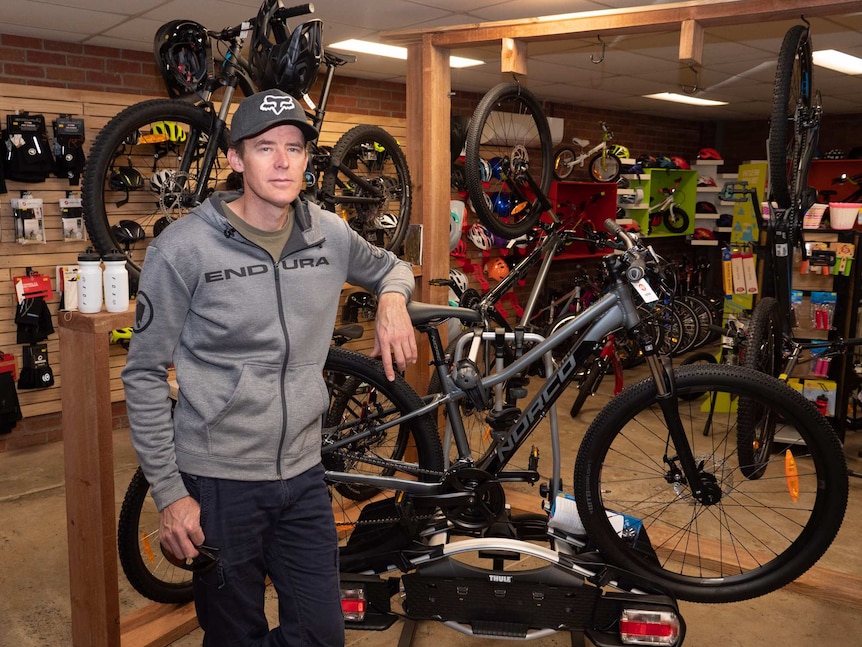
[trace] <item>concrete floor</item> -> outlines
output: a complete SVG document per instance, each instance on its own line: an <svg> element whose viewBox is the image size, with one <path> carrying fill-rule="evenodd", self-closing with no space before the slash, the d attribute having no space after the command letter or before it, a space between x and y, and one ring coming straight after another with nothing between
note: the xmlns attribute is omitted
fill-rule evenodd
<svg viewBox="0 0 862 647"><path fill-rule="evenodd" d="M63 477L63 443L58 443L0 454L0 619L0 647L71 646L69 589ZM851 478L850 502L845 522L835 543L811 573L810 581L823 583L814 589L798 583L756 600L724 605L680 603L688 629L685 645L697 647L735 647L758 645L851 647L862 645L857 630L862 604L862 587L857 588L859 600L853 605L831 599L829 585L833 571L845 575L843 585L862 582L862 554L858 543L862 533L862 479ZM412 643L415 647L466 646L487 647L512 644L509 640L472 638L435 623L419 623ZM136 464L126 430L114 433L117 507ZM403 623L399 622L385 632L348 632L348 646L398 646ZM119 575L121 614L131 612L147 603ZM862 443L862 431L850 431L845 449L850 467L862 473L862 460L857 456ZM571 645L569 635L559 634L529 642L538 647ZM199 629L171 644L175 647L189 647L202 644ZM589 421L602 402L589 400L582 415Z"/></svg>

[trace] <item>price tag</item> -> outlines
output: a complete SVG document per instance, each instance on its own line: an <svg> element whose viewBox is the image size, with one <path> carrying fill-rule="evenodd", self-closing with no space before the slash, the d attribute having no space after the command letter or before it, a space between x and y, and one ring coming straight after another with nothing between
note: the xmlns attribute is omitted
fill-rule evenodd
<svg viewBox="0 0 862 647"><path fill-rule="evenodd" d="M645 303L651 303L658 300L657 294L655 293L646 279L644 277L632 284Z"/></svg>

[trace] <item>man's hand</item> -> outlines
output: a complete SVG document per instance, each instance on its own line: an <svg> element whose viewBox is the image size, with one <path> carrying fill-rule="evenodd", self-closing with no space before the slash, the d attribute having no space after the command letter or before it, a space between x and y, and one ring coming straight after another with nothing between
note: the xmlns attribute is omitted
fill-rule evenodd
<svg viewBox="0 0 862 647"><path fill-rule="evenodd" d="M204 534L200 525L200 505L190 496L186 496L165 507L160 513L160 541L177 559L195 558L198 554L197 546L204 543Z"/></svg>
<svg viewBox="0 0 862 647"><path fill-rule="evenodd" d="M395 376L395 371L393 367L393 356L398 370L405 371L407 363L415 363L417 358L417 349L414 330L406 309L406 301L403 295L392 292L382 294L378 299L376 318L375 341L372 355L381 357L387 379L394 382Z"/></svg>

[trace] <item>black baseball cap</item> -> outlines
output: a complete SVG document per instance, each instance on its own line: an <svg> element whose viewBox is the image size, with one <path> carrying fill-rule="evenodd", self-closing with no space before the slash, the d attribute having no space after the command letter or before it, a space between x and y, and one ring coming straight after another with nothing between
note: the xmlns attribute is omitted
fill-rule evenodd
<svg viewBox="0 0 862 647"><path fill-rule="evenodd" d="M234 143L244 139L258 135L272 127L279 125L292 125L300 129L307 141L316 140L320 133L308 122L305 112L295 97L278 89L273 89L257 93L243 100L233 116L231 123L231 138Z"/></svg>

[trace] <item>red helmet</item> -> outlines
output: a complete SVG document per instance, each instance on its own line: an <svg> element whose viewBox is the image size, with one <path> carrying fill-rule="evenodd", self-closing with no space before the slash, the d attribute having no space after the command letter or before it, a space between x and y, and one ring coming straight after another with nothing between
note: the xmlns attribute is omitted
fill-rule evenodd
<svg viewBox="0 0 862 647"><path fill-rule="evenodd" d="M674 165L679 169L684 169L686 170L691 169L689 163L683 158L679 156L671 156L671 160Z"/></svg>
<svg viewBox="0 0 862 647"><path fill-rule="evenodd" d="M720 154L717 150L713 148L706 147L701 149L697 155L698 159L711 160L721 160L723 159Z"/></svg>

